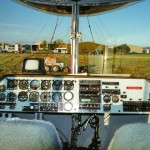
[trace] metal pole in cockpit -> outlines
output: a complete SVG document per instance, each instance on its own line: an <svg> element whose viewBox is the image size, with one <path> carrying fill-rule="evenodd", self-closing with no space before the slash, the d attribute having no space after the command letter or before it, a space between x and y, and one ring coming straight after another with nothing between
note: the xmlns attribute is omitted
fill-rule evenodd
<svg viewBox="0 0 150 150"><path fill-rule="evenodd" d="M79 6L77 1L76 0L72 7L72 16L71 31L71 74L77 74L78 72L78 59L79 43L79 35L78 37L79 31Z"/></svg>

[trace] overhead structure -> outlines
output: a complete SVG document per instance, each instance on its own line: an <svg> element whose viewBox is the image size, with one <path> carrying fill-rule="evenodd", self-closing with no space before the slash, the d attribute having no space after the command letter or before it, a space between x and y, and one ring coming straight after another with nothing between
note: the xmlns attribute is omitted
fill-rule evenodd
<svg viewBox="0 0 150 150"><path fill-rule="evenodd" d="M72 54L71 61L71 73L73 74L77 74L78 72L78 46L80 34L79 29L79 16L83 16L94 15L111 11L124 7L134 4L143 0L12 0L20 3L34 8L35 9L41 10L47 12L47 13L51 13L59 15L72 15L71 35L71 56Z"/></svg>
<svg viewBox="0 0 150 150"><path fill-rule="evenodd" d="M123 7L136 3L142 0L13 0L20 2L37 9L42 10L46 12L51 13L63 15L71 15L72 13L72 7L77 1L79 8L79 15L85 16L86 15L91 15L99 13L102 13Z"/></svg>

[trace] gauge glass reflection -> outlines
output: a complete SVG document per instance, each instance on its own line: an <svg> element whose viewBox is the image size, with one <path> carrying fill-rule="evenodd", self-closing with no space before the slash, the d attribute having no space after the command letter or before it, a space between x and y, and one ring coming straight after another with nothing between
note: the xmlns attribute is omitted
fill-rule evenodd
<svg viewBox="0 0 150 150"><path fill-rule="evenodd" d="M52 98L53 102L61 102L62 98L62 96L60 92L55 92L52 94Z"/></svg>

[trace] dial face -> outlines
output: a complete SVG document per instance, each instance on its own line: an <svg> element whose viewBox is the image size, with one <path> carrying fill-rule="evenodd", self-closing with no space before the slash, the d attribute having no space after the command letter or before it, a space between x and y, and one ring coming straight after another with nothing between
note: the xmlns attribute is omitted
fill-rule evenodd
<svg viewBox="0 0 150 150"><path fill-rule="evenodd" d="M5 101L5 99L6 97L4 93L0 93L0 101Z"/></svg>
<svg viewBox="0 0 150 150"><path fill-rule="evenodd" d="M111 100L111 96L109 95L105 95L103 98L103 99L105 103L109 103Z"/></svg>
<svg viewBox="0 0 150 150"><path fill-rule="evenodd" d="M62 96L60 92L55 92L52 94L52 98L53 102L61 102L62 98Z"/></svg>
<svg viewBox="0 0 150 150"><path fill-rule="evenodd" d="M7 94L7 102L15 102L16 101L16 97L17 97L15 93L13 92L11 92Z"/></svg>
<svg viewBox="0 0 150 150"><path fill-rule="evenodd" d="M54 90L61 90L62 88L62 81L60 80L57 80L53 81L53 82L52 86Z"/></svg>
<svg viewBox="0 0 150 150"><path fill-rule="evenodd" d="M119 96L117 95L113 95L112 97L112 101L115 103L117 103L119 100Z"/></svg>
<svg viewBox="0 0 150 150"><path fill-rule="evenodd" d="M5 85L0 85L0 92L4 92L6 89Z"/></svg>
<svg viewBox="0 0 150 150"><path fill-rule="evenodd" d="M73 99L73 93L68 91L64 93L64 96L65 100L69 101Z"/></svg>
<svg viewBox="0 0 150 150"><path fill-rule="evenodd" d="M64 84L64 89L67 90L72 90L74 87L74 83L73 82L75 81L67 80L69 81L65 81Z"/></svg>
<svg viewBox="0 0 150 150"><path fill-rule="evenodd" d="M28 97L28 96L27 92L23 91L19 93L18 96L18 100L22 102L27 101Z"/></svg>
<svg viewBox="0 0 150 150"><path fill-rule="evenodd" d="M72 103L68 102L64 104L64 108L66 111L70 111L71 110L73 106Z"/></svg>
<svg viewBox="0 0 150 150"><path fill-rule="evenodd" d="M34 92L36 91L32 92L31 92L29 96L29 100L33 102L37 102L39 99L39 92Z"/></svg>
<svg viewBox="0 0 150 150"><path fill-rule="evenodd" d="M46 90L50 89L51 85L50 81L48 80L43 80L41 83L41 88L42 90Z"/></svg>
<svg viewBox="0 0 150 150"><path fill-rule="evenodd" d="M17 88L18 80L14 80L8 79L7 82L7 89L10 90L16 90Z"/></svg>
<svg viewBox="0 0 150 150"><path fill-rule="evenodd" d="M40 97L42 102L50 102L50 92L43 92Z"/></svg>
<svg viewBox="0 0 150 150"><path fill-rule="evenodd" d="M31 89L36 90L40 87L40 82L37 80L32 80L30 83L30 85Z"/></svg>
<svg viewBox="0 0 150 150"><path fill-rule="evenodd" d="M28 89L29 84L28 80L21 80L19 83L19 88L23 90Z"/></svg>

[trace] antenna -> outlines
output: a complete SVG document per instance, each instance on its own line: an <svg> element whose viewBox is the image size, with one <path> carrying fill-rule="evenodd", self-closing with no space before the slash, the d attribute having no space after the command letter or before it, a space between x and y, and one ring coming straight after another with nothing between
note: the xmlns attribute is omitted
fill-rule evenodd
<svg viewBox="0 0 150 150"><path fill-rule="evenodd" d="M52 14L63 15L72 15L71 28L71 70L71 74L77 74L78 72L78 58L79 42L79 38L81 34L80 35L79 28L79 16L86 16L100 14L105 12L112 11L118 9L122 7L128 6L136 3L141 1L143 0L64 0L43 0L45 1L37 0L12 0L19 3L24 4L33 8L47 12Z"/></svg>

